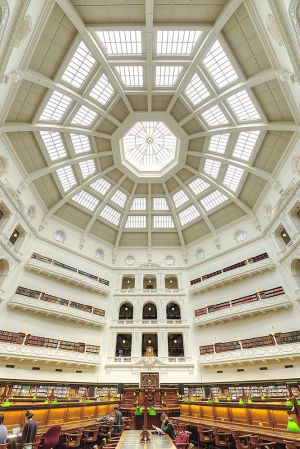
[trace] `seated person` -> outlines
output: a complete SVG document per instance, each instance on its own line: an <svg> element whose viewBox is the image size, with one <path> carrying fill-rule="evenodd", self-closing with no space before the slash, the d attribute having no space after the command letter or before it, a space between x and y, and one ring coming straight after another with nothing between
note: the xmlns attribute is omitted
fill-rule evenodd
<svg viewBox="0 0 300 449"><path fill-rule="evenodd" d="M161 430L166 434L174 441L176 437L175 430L174 426L167 415L165 415L165 417L161 427Z"/></svg>
<svg viewBox="0 0 300 449"><path fill-rule="evenodd" d="M7 430L6 425L5 427L3 423L4 421L4 415L2 414L0 414L0 444L5 444L7 440Z"/></svg>
<svg viewBox="0 0 300 449"><path fill-rule="evenodd" d="M189 433L183 430L180 430L175 439L174 443L177 449L184 449L188 448L189 438Z"/></svg>

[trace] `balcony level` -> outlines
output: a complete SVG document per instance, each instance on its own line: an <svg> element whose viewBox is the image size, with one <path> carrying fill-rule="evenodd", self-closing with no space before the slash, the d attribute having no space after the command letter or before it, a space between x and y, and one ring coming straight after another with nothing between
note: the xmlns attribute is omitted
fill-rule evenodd
<svg viewBox="0 0 300 449"><path fill-rule="evenodd" d="M19 286L15 294L11 299L9 303L9 307L41 314L54 317L68 321L72 321L93 326L105 326L105 311L90 305L83 304L69 300Z"/></svg>
<svg viewBox="0 0 300 449"><path fill-rule="evenodd" d="M194 364L191 357L140 357L117 357L108 357L105 367L108 372L115 369L119 370L120 369L152 369L169 370L167 369L187 370L191 373L194 367Z"/></svg>
<svg viewBox="0 0 300 449"><path fill-rule="evenodd" d="M266 336L220 343L215 343L210 345L200 346L199 364L205 366L231 364L237 364L252 363L261 361L265 362L271 360L287 359L291 360L300 358L300 330L290 332L271 334Z"/></svg>
<svg viewBox="0 0 300 449"><path fill-rule="evenodd" d="M236 263L230 266L219 269L211 273L206 274L190 281L190 292L193 294L200 293L222 286L226 284L235 282L242 278L251 277L257 274L275 269L275 264L269 257L267 253L264 253Z"/></svg>
<svg viewBox="0 0 300 449"><path fill-rule="evenodd" d="M111 327L123 327L125 326L137 328L142 327L140 328L156 326L154 328L176 327L180 326L181 328L184 327L189 328L188 321L183 319L119 319L117 320L112 320Z"/></svg>
<svg viewBox="0 0 300 449"><path fill-rule="evenodd" d="M273 311L285 308L291 307L292 303L285 293L282 287L277 287L272 289L261 291L245 296L213 305L211 305L195 310L194 324L200 326L204 326L241 318L247 316L251 316L268 311Z"/></svg>
<svg viewBox="0 0 300 449"><path fill-rule="evenodd" d="M12 332L0 330L0 359L7 361L32 362L46 364L54 361L58 365L62 365L89 366L94 367L101 364L100 347L95 345L91 345L83 343L66 341L30 335L29 334Z"/></svg>
<svg viewBox="0 0 300 449"><path fill-rule="evenodd" d="M48 257L35 253L33 253L31 257L27 262L25 266L26 269L41 273L47 276L56 278L64 281L104 295L110 294L109 281L100 277L84 271L80 269L63 263Z"/></svg>
<svg viewBox="0 0 300 449"><path fill-rule="evenodd" d="M121 289L116 289L114 293L116 295L129 296L148 295L146 296L160 295L164 295L164 296L168 295L172 296L177 295L183 295L185 290L177 288L173 289L169 288L151 289L147 289L127 288Z"/></svg>

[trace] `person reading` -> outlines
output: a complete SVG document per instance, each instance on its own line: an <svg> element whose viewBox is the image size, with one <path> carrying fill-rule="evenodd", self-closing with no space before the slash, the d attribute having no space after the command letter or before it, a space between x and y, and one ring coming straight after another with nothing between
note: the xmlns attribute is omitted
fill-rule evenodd
<svg viewBox="0 0 300 449"><path fill-rule="evenodd" d="M168 435L171 439L173 441L175 440L176 436L175 430L174 426L167 415L165 415L161 428L159 428L153 425L152 427L153 427L158 434L164 434Z"/></svg>
<svg viewBox="0 0 300 449"><path fill-rule="evenodd" d="M4 415L2 414L0 414L0 444L5 444L7 440L7 435L8 435L6 426L3 424L4 420Z"/></svg>

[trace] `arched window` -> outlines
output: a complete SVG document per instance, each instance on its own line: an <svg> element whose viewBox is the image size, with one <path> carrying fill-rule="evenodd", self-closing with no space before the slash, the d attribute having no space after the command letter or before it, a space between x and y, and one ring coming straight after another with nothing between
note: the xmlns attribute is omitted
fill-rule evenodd
<svg viewBox="0 0 300 449"><path fill-rule="evenodd" d="M0 259L0 285L1 287L9 271L9 262L5 259Z"/></svg>
<svg viewBox="0 0 300 449"><path fill-rule="evenodd" d="M10 212L8 208L2 203L0 203L0 229L3 230L5 226L8 221L10 216Z"/></svg>
<svg viewBox="0 0 300 449"><path fill-rule="evenodd" d="M19 249L21 246L25 238L25 232L23 228L19 225L14 229L9 239L9 241L10 245L17 249Z"/></svg>
<svg viewBox="0 0 300 449"><path fill-rule="evenodd" d="M143 308L143 319L150 320L156 320L157 318L157 309L154 303L149 302L145 304Z"/></svg>
<svg viewBox="0 0 300 449"><path fill-rule="evenodd" d="M167 304L166 309L166 311L167 319L176 320L180 320L181 318L181 313L179 305L171 302L172 303Z"/></svg>
<svg viewBox="0 0 300 449"><path fill-rule="evenodd" d="M119 318L120 320L124 320L133 319L133 307L131 303L125 303L121 305L119 311Z"/></svg>

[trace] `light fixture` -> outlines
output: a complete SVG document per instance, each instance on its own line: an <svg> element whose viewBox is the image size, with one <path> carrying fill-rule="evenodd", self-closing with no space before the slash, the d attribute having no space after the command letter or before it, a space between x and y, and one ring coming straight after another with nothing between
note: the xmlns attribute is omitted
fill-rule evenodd
<svg viewBox="0 0 300 449"><path fill-rule="evenodd" d="M171 285L173 281L172 282L172 278L169 282Z"/></svg>
<svg viewBox="0 0 300 449"><path fill-rule="evenodd" d="M152 281L151 280L150 278L148 281L148 282L150 285Z"/></svg>
<svg viewBox="0 0 300 449"><path fill-rule="evenodd" d="M173 307L170 309L173 311L176 309Z"/></svg>
<svg viewBox="0 0 300 449"><path fill-rule="evenodd" d="M125 307L125 311L128 311L128 307Z"/></svg>
<svg viewBox="0 0 300 449"><path fill-rule="evenodd" d="M123 344L127 343L125 342L127 341L123 340Z"/></svg>
<svg viewBox="0 0 300 449"><path fill-rule="evenodd" d="M14 232L13 237L17 237L18 235L19 234L15 233Z"/></svg>
<svg viewBox="0 0 300 449"><path fill-rule="evenodd" d="M284 232L283 234L282 232L282 236L285 237L288 235ZM15 236L15 235L14 234L14 236Z"/></svg>
<svg viewBox="0 0 300 449"><path fill-rule="evenodd" d="M150 307L148 307L148 310L151 311L153 309Z"/></svg>
<svg viewBox="0 0 300 449"><path fill-rule="evenodd" d="M150 345L152 341L151 340L150 338L148 341L148 342Z"/></svg>
<svg viewBox="0 0 300 449"><path fill-rule="evenodd" d="M177 344L177 339L174 339L174 344Z"/></svg>
<svg viewBox="0 0 300 449"><path fill-rule="evenodd" d="M127 281L128 285L130 282L129 278Z"/></svg>

